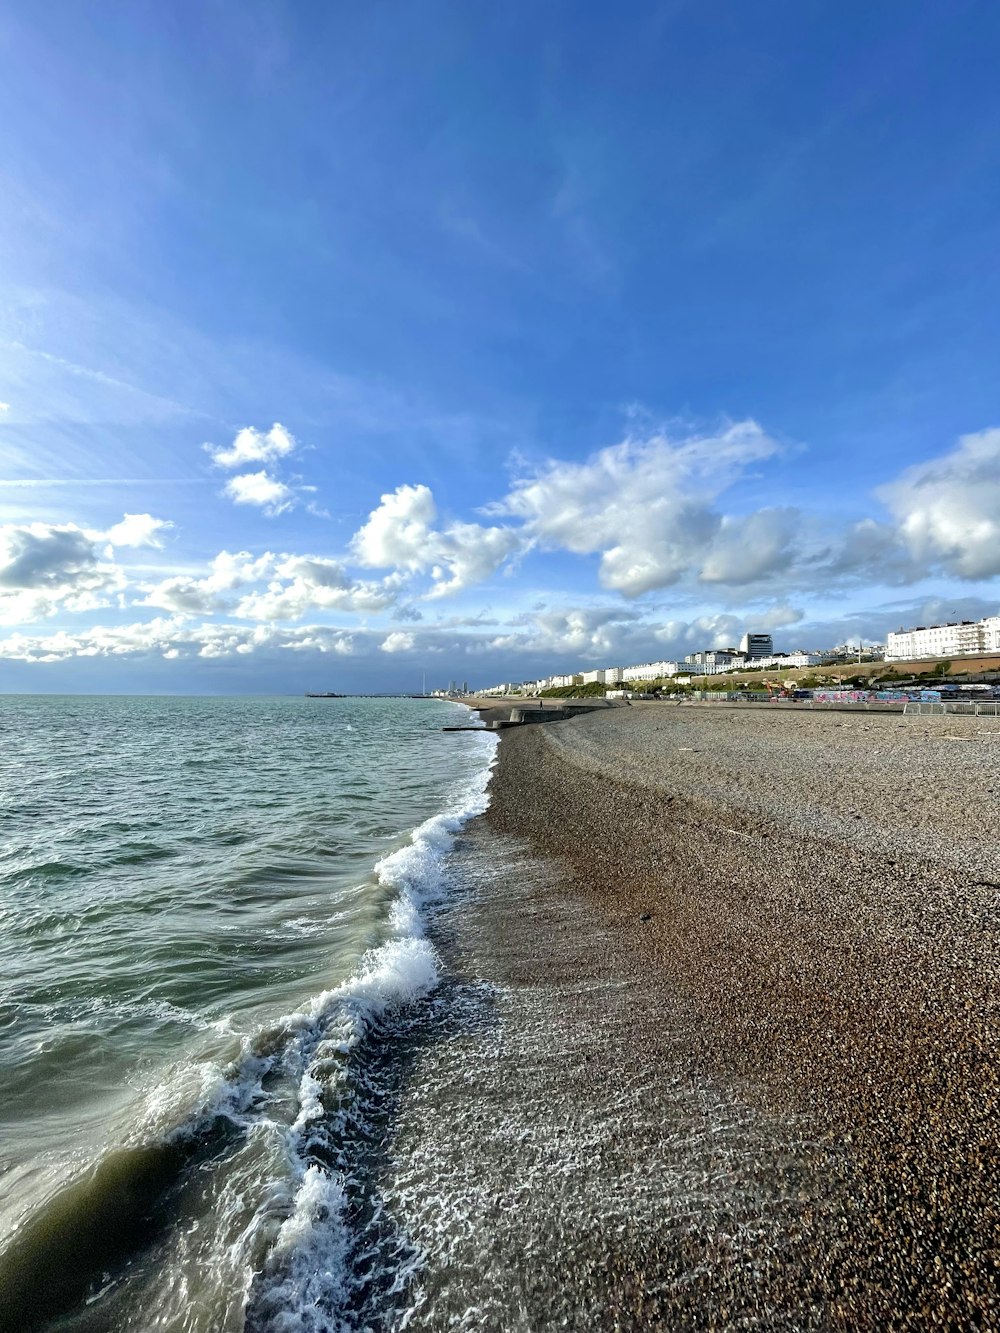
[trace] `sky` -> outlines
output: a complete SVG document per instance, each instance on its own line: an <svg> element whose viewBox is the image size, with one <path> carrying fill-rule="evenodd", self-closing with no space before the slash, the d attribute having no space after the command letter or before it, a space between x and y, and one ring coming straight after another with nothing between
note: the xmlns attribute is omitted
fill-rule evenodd
<svg viewBox="0 0 1000 1333"><path fill-rule="evenodd" d="M579 0L503 4L192 0L10 0L0 11L0 691L257 693L421 691L461 680L477 686L734 645L745 630L772 632L777 648L820 649L916 623L997 613L1000 600L1000 8L989 0L784 0L602 4Z"/></svg>

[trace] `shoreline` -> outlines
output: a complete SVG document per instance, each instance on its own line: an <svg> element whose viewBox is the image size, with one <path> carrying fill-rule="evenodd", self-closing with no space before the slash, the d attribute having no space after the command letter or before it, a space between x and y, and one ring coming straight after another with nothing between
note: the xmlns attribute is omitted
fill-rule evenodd
<svg viewBox="0 0 1000 1333"><path fill-rule="evenodd" d="M670 710L639 706L504 732L484 821L497 834L526 840L536 854L559 866L572 891L625 951L646 986L692 1017L674 1054L685 1076L749 1088L762 1113L802 1119L826 1154L826 1177L818 1181L812 1232L796 1241L800 1281L816 1286L827 1328L973 1327L991 1323L996 1311L995 1253L1000 1221L993 1180L1000 1159L1000 1093L991 1055L996 1035L1000 858L990 840L999 780L989 718L897 718L893 731L863 715Z"/></svg>

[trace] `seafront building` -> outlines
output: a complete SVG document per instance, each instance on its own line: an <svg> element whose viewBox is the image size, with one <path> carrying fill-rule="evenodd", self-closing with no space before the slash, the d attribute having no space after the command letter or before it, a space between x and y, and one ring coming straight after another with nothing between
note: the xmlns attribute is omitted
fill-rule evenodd
<svg viewBox="0 0 1000 1333"><path fill-rule="evenodd" d="M772 635L768 634L747 632L743 637L739 646L739 653L743 656L750 659L772 658L774 654Z"/></svg>
<svg viewBox="0 0 1000 1333"><path fill-rule="evenodd" d="M620 679L622 683L650 681L682 674L706 674L707 668L676 661L657 661L623 668Z"/></svg>
<svg viewBox="0 0 1000 1333"><path fill-rule="evenodd" d="M681 666L684 671L690 673L722 674L751 667L758 668L798 668L818 665L828 660L828 655L797 650L791 653L780 653L767 656L752 656L733 650L706 651L687 656Z"/></svg>
<svg viewBox="0 0 1000 1333"><path fill-rule="evenodd" d="M726 674L743 670L778 671L809 668L842 661L880 660L895 661L1000 654L1000 613L977 621L967 620L897 630L888 634L884 651L878 644L855 648L846 644L823 653L798 650L788 653L774 653L771 634L746 632L737 648L706 649L689 654L684 660L659 660L634 665L593 668L580 672L558 674L532 681L502 683L477 692L485 696L536 695L548 690L600 684L613 688L642 687L655 681Z"/></svg>
<svg viewBox="0 0 1000 1333"><path fill-rule="evenodd" d="M923 658L949 658L955 656L1000 653L1000 614L976 621L966 620L926 626L917 626L890 632L887 636L885 655L887 661L915 660Z"/></svg>
<svg viewBox="0 0 1000 1333"><path fill-rule="evenodd" d="M744 660L744 656L735 649L724 649L720 650L705 650L688 655L684 660L686 666L698 665L713 668L727 667L740 663Z"/></svg>
<svg viewBox="0 0 1000 1333"><path fill-rule="evenodd" d="M775 654L770 634L746 633L739 648L707 649L690 654L683 660L659 660L633 665L592 668L582 672L557 674L536 680L498 684L478 691L480 695L491 697L512 695L519 696L537 695L549 690L600 684L613 688L645 685L654 681L671 679L686 680L693 676L717 675L748 668L782 670L817 666L832 659L832 654L799 651Z"/></svg>

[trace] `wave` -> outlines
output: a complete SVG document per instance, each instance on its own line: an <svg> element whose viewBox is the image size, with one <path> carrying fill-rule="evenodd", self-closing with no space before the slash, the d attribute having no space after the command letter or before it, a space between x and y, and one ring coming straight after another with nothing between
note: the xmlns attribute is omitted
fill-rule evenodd
<svg viewBox="0 0 1000 1333"><path fill-rule="evenodd" d="M315 1332L350 1329L359 1280L351 1267L358 1237L353 1230L366 1134L364 1092L370 1081L367 1065L399 1015L432 993L441 978L441 961L427 933L428 915L447 890L446 859L464 822L488 808L487 790L497 739L485 731L481 742L486 762L449 810L420 824L405 845L382 858L373 868L376 882L393 893L385 940L364 954L355 972L340 984L313 997L305 1006L246 1036L231 1063L186 1065L150 1093L129 1142L114 1150L22 1224L0 1258L0 1326L27 1331L80 1303L103 1277L155 1231L158 1201L186 1170L233 1152L233 1142L259 1133L279 1142L281 1170L271 1178L256 1180L257 1212L241 1238L248 1307L245 1327L255 1333Z"/></svg>

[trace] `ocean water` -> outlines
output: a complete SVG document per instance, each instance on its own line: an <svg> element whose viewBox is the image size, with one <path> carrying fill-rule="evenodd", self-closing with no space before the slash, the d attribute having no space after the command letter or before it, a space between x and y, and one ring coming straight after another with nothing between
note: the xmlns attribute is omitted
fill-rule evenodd
<svg viewBox="0 0 1000 1333"><path fill-rule="evenodd" d="M387 1115L442 978L442 959L428 926L451 891L453 846L466 820L483 809L496 738L484 732L442 733L441 726L469 718L465 709L431 700L3 697L0 711L0 1328L23 1330L318 1331L407 1325L407 1289L419 1258L385 1213L377 1185Z"/></svg>

